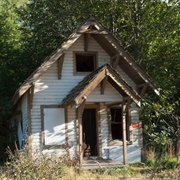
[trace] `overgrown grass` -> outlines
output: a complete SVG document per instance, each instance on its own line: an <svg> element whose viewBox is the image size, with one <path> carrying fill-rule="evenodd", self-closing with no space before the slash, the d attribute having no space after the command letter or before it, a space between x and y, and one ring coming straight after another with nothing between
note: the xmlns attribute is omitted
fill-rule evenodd
<svg viewBox="0 0 180 180"><path fill-rule="evenodd" d="M7 180L15 179L20 180L47 180L51 179L55 180L57 179L72 180L90 180L103 179L107 180L132 179L180 179L180 164L176 160L172 158L166 159L159 161L153 153L149 152L151 159L150 158L146 160L146 163L133 164L125 167L107 168L92 170L87 170L79 169L78 164L78 160L75 158L70 158L70 155L68 153L62 157L48 156L42 154L37 152L32 158L26 149L22 150L17 150L14 154L12 151L8 150L9 159L4 166L0 166L0 179Z"/></svg>

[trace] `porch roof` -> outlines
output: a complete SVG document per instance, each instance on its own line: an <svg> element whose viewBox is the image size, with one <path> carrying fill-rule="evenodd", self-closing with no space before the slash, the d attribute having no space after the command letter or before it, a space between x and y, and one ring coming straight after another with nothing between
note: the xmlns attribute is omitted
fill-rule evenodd
<svg viewBox="0 0 180 180"><path fill-rule="evenodd" d="M130 97L135 103L139 105L141 98L139 94L135 91L126 83L118 72L109 65L107 64L104 65L95 70L84 78L83 80L79 82L79 84L72 89L69 93L62 101L61 105L74 105L78 107L90 94L97 86L98 84L102 83L100 87L105 86L105 85L107 81L124 97ZM104 86L103 84L104 82Z"/></svg>

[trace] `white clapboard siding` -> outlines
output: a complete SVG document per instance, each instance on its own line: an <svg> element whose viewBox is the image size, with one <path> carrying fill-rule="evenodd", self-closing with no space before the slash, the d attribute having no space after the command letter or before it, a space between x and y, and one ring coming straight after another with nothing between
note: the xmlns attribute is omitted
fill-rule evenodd
<svg viewBox="0 0 180 180"><path fill-rule="evenodd" d="M101 104L100 107L100 114L101 130L101 144L100 142L102 149L102 153L101 151L102 157L106 159L108 155L104 150L103 152L104 147L107 147L109 142L109 125L108 120L107 107L105 105Z"/></svg>
<svg viewBox="0 0 180 180"><path fill-rule="evenodd" d="M139 122L139 109L135 103L132 103L132 104L129 110L131 119L132 124L134 122Z"/></svg>
<svg viewBox="0 0 180 180"><path fill-rule="evenodd" d="M84 77L83 75L73 75L74 70L73 65L73 52L78 51L84 51L84 40L82 35L69 49L65 51L65 56L62 71L62 76L59 81L57 73L58 71L57 66L57 62L52 65L35 83L33 102L31 112L32 139L33 145L41 147L41 118L42 120L41 114L40 105L56 105L60 104L63 98L68 94L70 90L80 82ZM91 94L88 99L89 102L98 101L99 98L99 102L112 101L118 101L122 98L113 87L107 84L104 95L100 95L99 85ZM102 65L110 62L110 57L100 46L94 39L90 37L89 42L88 51L92 51L97 52L98 57L97 58L97 63L98 67ZM107 141L106 136L108 135L107 131L108 131L107 123L104 122L107 121L106 115L102 114L102 136L103 137L102 141L103 145L107 145ZM76 136L75 131L71 131L73 127L75 130L75 125L72 125L76 115L71 112L68 116L72 121L68 123L68 128L70 128L69 132L69 138ZM119 72L122 73L123 77L131 84L130 78L127 77L123 71L118 69ZM105 109L104 112L105 113Z"/></svg>
<svg viewBox="0 0 180 180"><path fill-rule="evenodd" d="M122 101L122 96L115 90L113 86L108 83L107 83L105 87L105 89L104 94L101 94L100 87L100 85L98 85L88 97L87 100L87 102L113 102Z"/></svg>
<svg viewBox="0 0 180 180"><path fill-rule="evenodd" d="M68 135L68 142L70 149L70 153L71 157L75 156L76 154L77 141L76 128L76 121L75 116L76 118L76 113L74 108L68 108L67 113L68 123L67 121Z"/></svg>
<svg viewBox="0 0 180 180"><path fill-rule="evenodd" d="M129 110L130 115L131 119L131 123L139 123L139 109L135 103L132 103L132 104ZM133 139L132 137L133 144L139 144L140 133L140 129L138 128L132 128L132 133Z"/></svg>

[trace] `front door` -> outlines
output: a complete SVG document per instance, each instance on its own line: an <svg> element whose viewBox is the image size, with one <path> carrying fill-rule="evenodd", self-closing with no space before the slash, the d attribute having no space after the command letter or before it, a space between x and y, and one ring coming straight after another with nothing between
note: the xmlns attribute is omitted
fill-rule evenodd
<svg viewBox="0 0 180 180"><path fill-rule="evenodd" d="M93 156L97 156L97 137L96 114L96 109L84 109L83 115L82 117L83 135L83 155L84 157Z"/></svg>

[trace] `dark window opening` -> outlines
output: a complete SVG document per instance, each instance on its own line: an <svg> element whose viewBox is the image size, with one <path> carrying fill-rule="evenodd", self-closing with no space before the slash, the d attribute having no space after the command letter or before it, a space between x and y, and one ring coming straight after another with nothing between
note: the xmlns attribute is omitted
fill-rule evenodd
<svg viewBox="0 0 180 180"><path fill-rule="evenodd" d="M117 139L121 139L123 138L122 123L122 113L120 107L119 109L115 108L114 108L112 109L111 110L111 128L112 138L113 140Z"/></svg>
<svg viewBox="0 0 180 180"><path fill-rule="evenodd" d="M96 59L94 54L76 54L75 56L76 68L76 72L92 72L96 67L95 68L96 64Z"/></svg>
<svg viewBox="0 0 180 180"><path fill-rule="evenodd" d="M122 116L122 109L120 108L111 108L111 132L112 140L119 139L117 140L122 140L123 138L123 131ZM128 141L129 139L129 121L128 114L127 112L126 119L126 137Z"/></svg>

